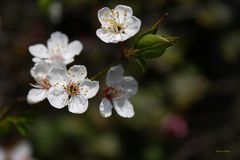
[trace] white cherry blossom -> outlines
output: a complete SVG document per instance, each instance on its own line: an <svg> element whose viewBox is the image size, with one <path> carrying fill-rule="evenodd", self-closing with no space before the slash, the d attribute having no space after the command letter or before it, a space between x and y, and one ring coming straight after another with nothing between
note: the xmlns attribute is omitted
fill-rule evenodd
<svg viewBox="0 0 240 160"><path fill-rule="evenodd" d="M32 104L37 103L43 100L47 97L48 92L51 86L50 82L49 84L48 74L52 67L49 63L42 61L38 61L40 62L35 63L34 67L30 70L30 73L32 77L33 77L36 82L36 84L31 84L31 86L35 88L31 89L30 88L29 94L28 92L27 99L28 103Z"/></svg>
<svg viewBox="0 0 240 160"><path fill-rule="evenodd" d="M66 69L58 68L53 68L49 74L49 80L52 85L53 83L53 86L49 91L48 97L47 97L50 104L54 107L59 109L64 107L68 105L68 108L70 112L75 113L79 113L77 114L83 113L87 110L88 106L88 99L92 98L93 97L97 94L99 88L99 84L98 81L92 81L86 78L87 74L87 70L85 66L81 65L74 65L67 71Z"/></svg>
<svg viewBox="0 0 240 160"><path fill-rule="evenodd" d="M68 43L68 37L64 34L58 31L53 33L52 33L50 37L47 42L47 46L46 46L42 44L37 44L29 46L29 52L34 56L33 61L33 62L37 62L41 60L48 62L62 61L63 63L68 64L74 61L74 56L79 55L82 50L83 47L81 42L76 40L71 42L72 43Z"/></svg>
<svg viewBox="0 0 240 160"><path fill-rule="evenodd" d="M34 160L34 158L32 156L32 148L29 142L25 141L21 141L19 142L15 145L9 148L10 147L6 148L0 146L0 160Z"/></svg>
<svg viewBox="0 0 240 160"><path fill-rule="evenodd" d="M141 20L134 16L133 17L133 12L131 7L123 5L119 5L115 7L116 8L110 10L107 6L103 8L98 11L98 18L101 24L101 28L96 31L96 35L103 41L106 43L116 43L127 40L128 39L133 36L139 31L141 24Z"/></svg>
<svg viewBox="0 0 240 160"><path fill-rule="evenodd" d="M129 100L128 99L137 93L138 88L138 84L136 80L133 77L129 76L123 76L123 71L124 73L123 67L120 65L113 67L109 70L106 78L106 82L107 86L104 90L104 97L101 103L100 104L100 112L102 116L107 117L111 116L112 112L112 108L115 108L116 112L121 116L124 117L129 118L133 117L135 113L134 112L133 106Z"/></svg>
<svg viewBox="0 0 240 160"><path fill-rule="evenodd" d="M23 141L19 143L15 146L14 147L9 154L10 159L9 157L9 159L14 160L33 160L32 154L32 150L31 146L28 142L24 141Z"/></svg>
<svg viewBox="0 0 240 160"><path fill-rule="evenodd" d="M36 82L36 84L30 84L30 85L35 88L30 89L27 96L27 100L29 104L34 104L39 102L43 100L47 97L49 89L53 86L50 84L48 75L52 68L56 67L66 69L66 65L61 62L62 61L57 61L53 63L48 63L44 61L41 60L34 64L34 67L31 68L30 73Z"/></svg>
<svg viewBox="0 0 240 160"><path fill-rule="evenodd" d="M2 147L0 145L0 160L5 160L6 158L5 152L4 151Z"/></svg>

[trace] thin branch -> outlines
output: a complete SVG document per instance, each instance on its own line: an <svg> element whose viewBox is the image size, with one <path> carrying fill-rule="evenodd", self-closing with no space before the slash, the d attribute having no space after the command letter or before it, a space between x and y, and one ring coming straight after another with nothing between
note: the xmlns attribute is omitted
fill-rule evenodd
<svg viewBox="0 0 240 160"><path fill-rule="evenodd" d="M95 80L99 78L103 75L112 67L120 63L122 59L120 59L116 61L110 65L105 68L101 71L96 74L89 79L91 80Z"/></svg>

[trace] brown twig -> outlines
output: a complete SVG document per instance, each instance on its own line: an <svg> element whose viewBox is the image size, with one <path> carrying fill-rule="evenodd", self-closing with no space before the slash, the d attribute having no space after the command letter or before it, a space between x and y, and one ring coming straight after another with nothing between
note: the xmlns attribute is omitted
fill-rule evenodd
<svg viewBox="0 0 240 160"><path fill-rule="evenodd" d="M125 47L125 46L124 42L120 42L119 45L120 43L121 57L122 60L128 59L128 56L126 51L127 51Z"/></svg>

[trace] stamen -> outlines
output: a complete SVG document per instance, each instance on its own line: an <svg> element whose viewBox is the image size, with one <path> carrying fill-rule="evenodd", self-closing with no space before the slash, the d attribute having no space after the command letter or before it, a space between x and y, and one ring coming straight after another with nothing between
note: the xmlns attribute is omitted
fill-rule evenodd
<svg viewBox="0 0 240 160"><path fill-rule="evenodd" d="M124 17L128 16L127 15L127 10L124 10Z"/></svg>
<svg viewBox="0 0 240 160"><path fill-rule="evenodd" d="M51 84L50 84L48 79L46 78L42 80L39 82L40 87L43 89L44 89L48 90L51 86Z"/></svg>
<svg viewBox="0 0 240 160"><path fill-rule="evenodd" d="M115 10L111 10L111 15L106 16L106 14L104 15L105 17L103 20L108 23L106 26L102 26L102 28L110 32L117 33L125 33L125 28L123 24L119 24L117 21L118 18L119 20L120 15L118 11L116 12L113 11ZM126 19L127 14L125 10L124 15L124 19Z"/></svg>
<svg viewBox="0 0 240 160"><path fill-rule="evenodd" d="M63 60L63 57L59 54L53 54L50 58L50 59L55 61L56 60Z"/></svg>
<svg viewBox="0 0 240 160"><path fill-rule="evenodd" d="M70 82L65 89L66 89L67 92L69 96L74 96L79 94L80 93L80 89L78 85L76 83Z"/></svg>

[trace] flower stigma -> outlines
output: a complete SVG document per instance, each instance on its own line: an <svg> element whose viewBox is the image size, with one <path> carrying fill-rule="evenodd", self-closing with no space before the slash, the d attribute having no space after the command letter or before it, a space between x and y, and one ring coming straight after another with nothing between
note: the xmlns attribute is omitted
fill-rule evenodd
<svg viewBox="0 0 240 160"><path fill-rule="evenodd" d="M108 87L104 89L104 95L107 99L112 100L112 99L117 97L118 95L118 90L112 87Z"/></svg>

